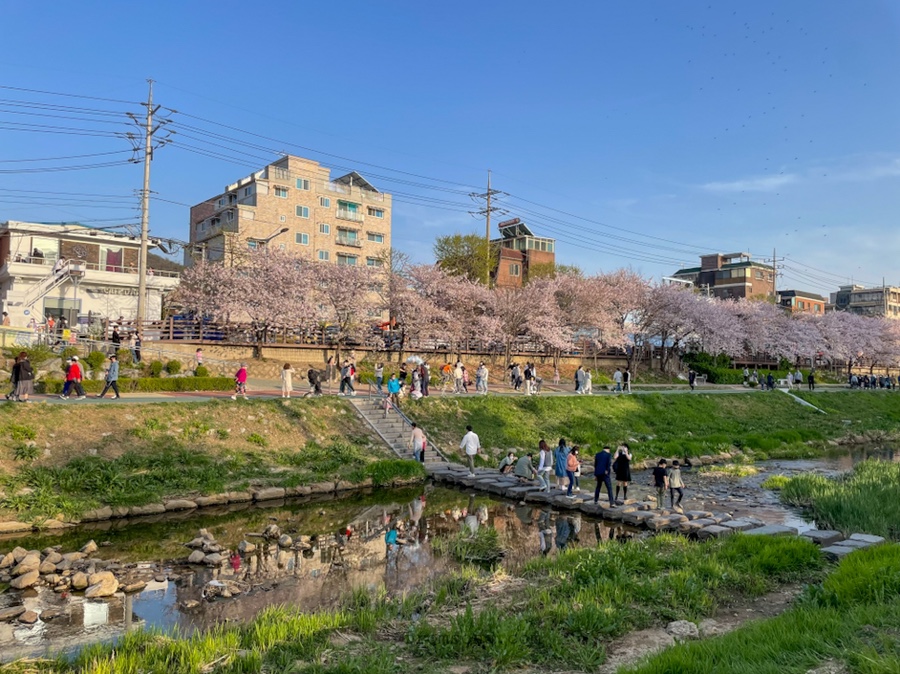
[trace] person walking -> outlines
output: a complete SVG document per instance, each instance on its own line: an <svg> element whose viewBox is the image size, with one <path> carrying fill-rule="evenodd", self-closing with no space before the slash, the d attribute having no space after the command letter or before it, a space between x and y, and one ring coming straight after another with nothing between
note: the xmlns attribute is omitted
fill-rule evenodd
<svg viewBox="0 0 900 674"><path fill-rule="evenodd" d="M594 503L598 505L602 486L605 485L606 487L610 507L615 507L615 502L613 496L611 479L612 459L610 448L607 444L595 455L594 472L596 483L594 498Z"/></svg>
<svg viewBox="0 0 900 674"><path fill-rule="evenodd" d="M340 371L340 383L338 395L348 395L355 396L356 393L352 381L352 371L350 362L345 359Z"/></svg>
<svg viewBox="0 0 900 674"><path fill-rule="evenodd" d="M325 373L326 381L329 386L329 391L331 391L330 387L335 378L336 373L335 370L335 356L329 356L326 362Z"/></svg>
<svg viewBox="0 0 900 674"><path fill-rule="evenodd" d="M120 349L122 339L117 326L113 328L110 339L112 347L112 351L117 354L119 347Z"/></svg>
<svg viewBox="0 0 900 674"><path fill-rule="evenodd" d="M565 487L564 481L566 474L567 459L570 451L564 438L560 438L559 442L554 455L554 471L556 479L556 487L561 490Z"/></svg>
<svg viewBox="0 0 900 674"><path fill-rule="evenodd" d="M630 370L626 368L623 373L623 384L624 390L626 394L632 394L631 384L632 378Z"/></svg>
<svg viewBox="0 0 900 674"><path fill-rule="evenodd" d="M409 447L413 452L414 460L424 463L425 459L425 452L427 448L427 439L424 431L413 421L411 436L409 442Z"/></svg>
<svg viewBox="0 0 900 674"><path fill-rule="evenodd" d="M743 369L743 382L744 386L749 386L750 373L749 369L745 366Z"/></svg>
<svg viewBox="0 0 900 674"><path fill-rule="evenodd" d="M592 395L592 373L591 369L587 369L584 374L584 380L583 393L587 395Z"/></svg>
<svg viewBox="0 0 900 674"><path fill-rule="evenodd" d="M631 473L630 466L632 458L628 444L623 444L618 447L612 466L616 481L615 499L618 503L620 488L622 489L622 493L623 501L627 500L627 496L628 486L631 480Z"/></svg>
<svg viewBox="0 0 900 674"><path fill-rule="evenodd" d="M803 375L799 367L794 374L794 382L798 390L800 390L802 386L804 379Z"/></svg>
<svg viewBox="0 0 900 674"><path fill-rule="evenodd" d="M488 370L484 362L482 361L476 371L476 392L484 396L487 392L487 384Z"/></svg>
<svg viewBox="0 0 900 674"><path fill-rule="evenodd" d="M121 396L117 383L119 375L120 366L116 355L111 355L109 358L110 364L107 370L105 378L105 385L101 393L97 397L103 399L110 388L113 390L114 394L113 399L119 399Z"/></svg>
<svg viewBox="0 0 900 674"><path fill-rule="evenodd" d="M814 371L810 370L809 374L807 375L807 379L808 387L809 391L815 391L815 380Z"/></svg>
<svg viewBox="0 0 900 674"><path fill-rule="evenodd" d="M383 394L384 372L384 364L379 362L375 364L374 372L376 389L379 394Z"/></svg>
<svg viewBox="0 0 900 674"><path fill-rule="evenodd" d="M198 347L195 352L194 360L195 366L195 376L198 369L203 366L204 359L204 355L202 349L203 348Z"/></svg>
<svg viewBox="0 0 900 674"><path fill-rule="evenodd" d="M281 371L281 397L284 399L289 399L293 390L292 377L295 372L295 370L290 363L285 363Z"/></svg>
<svg viewBox="0 0 900 674"><path fill-rule="evenodd" d="M671 508L680 510L680 505L683 497L684 485L681 474L680 464L678 460L673 460L672 466L668 472L668 484L670 496ZM678 497L677 502L674 498L677 491Z"/></svg>
<svg viewBox="0 0 900 674"><path fill-rule="evenodd" d="M321 373L310 365L310 367L307 372L307 379L309 387L309 391L303 396L306 397L310 395L321 396L323 393L321 383Z"/></svg>
<svg viewBox="0 0 900 674"><path fill-rule="evenodd" d="M695 390L696 380L696 373L693 369L689 369L688 380L691 391Z"/></svg>
<svg viewBox="0 0 900 674"><path fill-rule="evenodd" d="M474 476L475 467L474 462L475 457L480 449L480 440L477 434L473 430L471 425L466 425L466 432L461 441L459 448L464 450L466 455L469 471L469 476Z"/></svg>
<svg viewBox="0 0 900 674"><path fill-rule="evenodd" d="M623 375L620 368L616 368L616 370L613 376L613 380L615 384L615 392L621 392L622 390Z"/></svg>
<svg viewBox="0 0 900 674"><path fill-rule="evenodd" d="M541 485L541 491L550 491L550 473L553 469L553 453L544 439L541 439L539 443L539 453L538 478Z"/></svg>
<svg viewBox="0 0 900 674"><path fill-rule="evenodd" d="M399 365L398 379L401 389L404 389L406 385L406 381L409 373L406 362L404 362Z"/></svg>
<svg viewBox="0 0 900 674"><path fill-rule="evenodd" d="M86 397L82 384L83 376L83 370L79 360L78 356L72 356L72 363L70 368L72 373L71 386L74 387L76 394L76 399L85 399Z"/></svg>
<svg viewBox="0 0 900 674"><path fill-rule="evenodd" d="M15 382L15 398L20 402L29 403L33 402L28 397L34 393L34 372L27 353L28 352L22 351L18 354L17 360L13 368L13 378Z"/></svg>
<svg viewBox="0 0 900 674"><path fill-rule="evenodd" d="M558 386L560 382L560 375L559 371L558 366L554 366L553 385Z"/></svg>
<svg viewBox="0 0 900 674"><path fill-rule="evenodd" d="M134 362L140 364L142 359L141 348L142 350L142 337L140 333L137 333L135 338L134 345L133 354Z"/></svg>
<svg viewBox="0 0 900 674"><path fill-rule="evenodd" d="M247 399L246 390L246 384L248 376L247 367L245 363L241 363L239 368L235 375L235 392L231 397L232 400L236 400L238 395L242 395L245 400Z"/></svg>
<svg viewBox="0 0 900 674"><path fill-rule="evenodd" d="M664 505L664 495L669 483L666 465L667 461L661 458L658 462L657 467L653 469L652 476L657 493L657 509L662 509Z"/></svg>
<svg viewBox="0 0 900 674"><path fill-rule="evenodd" d="M568 498L574 498L573 489L577 482L577 474L580 470L579 450L578 447L573 447L569 453L566 460L566 474L569 480L566 494ZM576 490L580 492L580 488Z"/></svg>
<svg viewBox="0 0 900 674"><path fill-rule="evenodd" d="M131 353L133 363L138 363L136 351L136 333L132 332L128 338L127 346Z"/></svg>
<svg viewBox="0 0 900 674"><path fill-rule="evenodd" d="M585 385L586 378L586 374L583 367L580 364L576 371L574 376L575 382L575 394L583 394Z"/></svg>
<svg viewBox="0 0 900 674"><path fill-rule="evenodd" d="M419 370L421 381L421 391L423 396L425 397L429 396L430 375L430 366L424 362L419 366Z"/></svg>
<svg viewBox="0 0 900 674"><path fill-rule="evenodd" d="M392 374L389 379L387 385L387 389L391 404L398 410L400 406L400 400L399 402L401 386L396 374Z"/></svg>
<svg viewBox="0 0 900 674"><path fill-rule="evenodd" d="M453 371L454 387L454 394L461 394L463 391L463 367L462 362L458 360L455 366Z"/></svg>

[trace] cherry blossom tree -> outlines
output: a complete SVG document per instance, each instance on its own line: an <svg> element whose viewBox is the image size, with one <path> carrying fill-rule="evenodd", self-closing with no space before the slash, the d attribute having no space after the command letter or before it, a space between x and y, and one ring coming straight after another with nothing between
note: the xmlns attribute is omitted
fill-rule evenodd
<svg viewBox="0 0 900 674"><path fill-rule="evenodd" d="M364 341L373 322L379 319L378 302L379 285L384 279L373 274L368 267L328 264L313 264L315 284L314 299L316 303L315 315L319 323L334 329L332 335L335 341L337 361L341 362L341 352L350 340Z"/></svg>

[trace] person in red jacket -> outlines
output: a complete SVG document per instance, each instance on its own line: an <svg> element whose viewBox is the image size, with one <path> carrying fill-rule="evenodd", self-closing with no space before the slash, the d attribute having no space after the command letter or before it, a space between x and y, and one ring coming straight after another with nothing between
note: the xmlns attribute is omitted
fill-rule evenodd
<svg viewBox="0 0 900 674"><path fill-rule="evenodd" d="M235 373L235 393L231 397L232 400L236 400L238 395L242 395L244 399L247 399L246 390L246 384L248 375L247 371L247 367L245 363L241 363L239 370Z"/></svg>
<svg viewBox="0 0 900 674"><path fill-rule="evenodd" d="M73 356L71 360L67 361L66 378L63 391L59 398L68 399L68 393L74 387L76 394L76 399L84 399L86 396L81 383L83 376L79 360L77 356Z"/></svg>

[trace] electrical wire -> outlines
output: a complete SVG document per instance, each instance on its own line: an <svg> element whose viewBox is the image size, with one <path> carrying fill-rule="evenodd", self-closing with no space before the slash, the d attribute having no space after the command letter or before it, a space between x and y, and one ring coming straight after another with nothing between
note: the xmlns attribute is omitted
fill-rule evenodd
<svg viewBox="0 0 900 674"><path fill-rule="evenodd" d="M131 164L135 163L127 160L92 164L55 167L39 167L24 169L0 169L0 174L17 174L44 173L94 169Z"/></svg>
<svg viewBox="0 0 900 674"><path fill-rule="evenodd" d="M132 154L132 150L120 150L116 151L102 152L54 157L50 157L27 159L0 159L0 163L24 163L48 161L59 161L72 159L87 158L124 154Z"/></svg>
<svg viewBox="0 0 900 674"><path fill-rule="evenodd" d="M78 94L65 93L19 87L4 85L0 85L0 89L33 93L63 97L78 98L88 100L95 100L108 102L121 103L132 105L144 105L144 103L119 99L101 97Z"/></svg>

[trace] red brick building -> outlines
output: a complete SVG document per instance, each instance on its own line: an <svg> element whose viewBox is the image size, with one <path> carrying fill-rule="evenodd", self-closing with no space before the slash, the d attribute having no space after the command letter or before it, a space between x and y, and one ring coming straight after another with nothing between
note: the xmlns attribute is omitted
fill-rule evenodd
<svg viewBox="0 0 900 674"><path fill-rule="evenodd" d="M491 275L493 284L498 287L520 287L528 281L529 271L538 266L548 268L555 265L555 239L534 236L529 227L518 217L499 223L501 237L490 242L499 248L498 263Z"/></svg>

